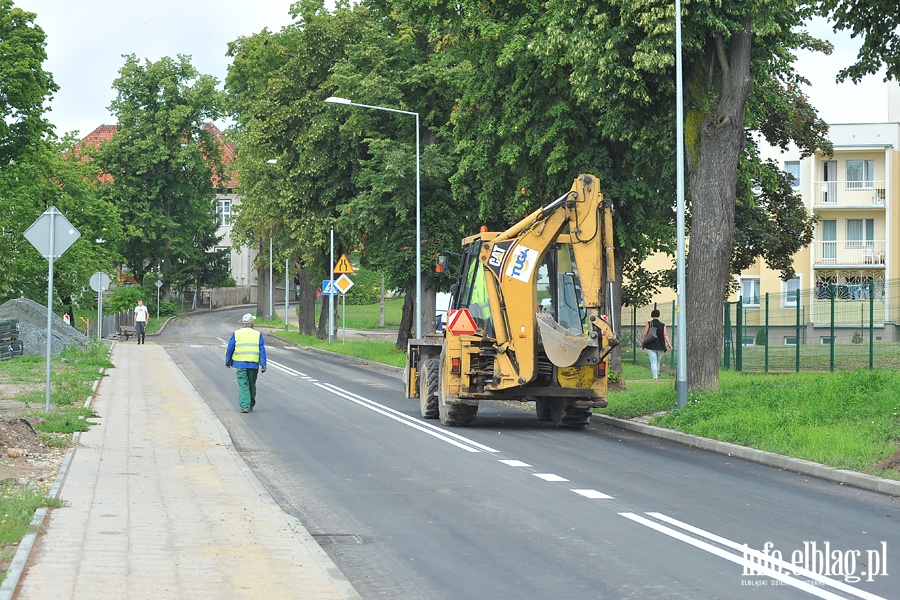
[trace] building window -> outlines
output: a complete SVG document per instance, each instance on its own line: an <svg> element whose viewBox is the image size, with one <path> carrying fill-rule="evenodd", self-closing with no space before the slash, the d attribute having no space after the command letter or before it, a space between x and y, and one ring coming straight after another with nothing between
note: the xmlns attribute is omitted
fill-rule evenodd
<svg viewBox="0 0 900 600"><path fill-rule="evenodd" d="M796 277L782 282L783 294L783 300L782 307L797 307L797 292L800 288L800 277Z"/></svg>
<svg viewBox="0 0 900 600"><path fill-rule="evenodd" d="M874 219L847 219L847 249L853 249L870 248L874 246Z"/></svg>
<svg viewBox="0 0 900 600"><path fill-rule="evenodd" d="M800 161L785 161L785 171L791 176L792 180L791 184L792 188L796 189L800 187Z"/></svg>
<svg viewBox="0 0 900 600"><path fill-rule="evenodd" d="M226 246L215 246L213 251L218 252L225 253L225 261L229 271L231 271L231 256L230 247Z"/></svg>
<svg viewBox="0 0 900 600"><path fill-rule="evenodd" d="M217 215L219 227L225 227L230 226L231 212L231 200L224 199L226 200L218 200L217 209Z"/></svg>
<svg viewBox="0 0 900 600"><path fill-rule="evenodd" d="M740 285L741 298L743 307L759 306L760 302L760 280L757 278L741 278Z"/></svg>
<svg viewBox="0 0 900 600"><path fill-rule="evenodd" d="M847 190L869 190L874 189L874 160L847 160Z"/></svg>

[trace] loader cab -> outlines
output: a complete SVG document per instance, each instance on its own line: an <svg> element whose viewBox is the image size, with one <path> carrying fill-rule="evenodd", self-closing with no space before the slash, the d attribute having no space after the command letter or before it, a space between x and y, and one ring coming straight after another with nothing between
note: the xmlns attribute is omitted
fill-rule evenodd
<svg viewBox="0 0 900 600"><path fill-rule="evenodd" d="M555 244L548 249L539 267L536 283L537 304L540 313L549 314L561 326L574 334L580 334L585 331L586 315L583 304L582 290L571 246L567 244Z"/></svg>
<svg viewBox="0 0 900 600"><path fill-rule="evenodd" d="M481 239L476 239L465 247L463 254L460 274L457 281L451 288L450 308L456 309L467 308L478 328L477 333L482 333L486 337L494 337L494 324L489 302L488 293L486 288L487 280L483 271L484 267L478 259L481 246Z"/></svg>

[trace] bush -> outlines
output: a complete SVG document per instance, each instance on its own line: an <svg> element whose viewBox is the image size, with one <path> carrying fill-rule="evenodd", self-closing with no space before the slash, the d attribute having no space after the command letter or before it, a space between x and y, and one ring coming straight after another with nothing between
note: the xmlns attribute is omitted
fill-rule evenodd
<svg viewBox="0 0 900 600"><path fill-rule="evenodd" d="M161 301L159 307L159 313L160 317L167 316L173 316L177 314L177 305L171 302Z"/></svg>
<svg viewBox="0 0 900 600"><path fill-rule="evenodd" d="M359 269L353 274L348 276L355 284L348 293L345 300L347 305L365 305L378 303L380 299L381 287L381 273L377 271L365 269Z"/></svg>
<svg viewBox="0 0 900 600"><path fill-rule="evenodd" d="M137 304L137 299L143 299L149 310L151 304L148 300L156 297L156 290L151 294L141 286L135 285L127 285L116 288L112 295L104 299L104 312L108 314L122 313L133 309Z"/></svg>
<svg viewBox="0 0 900 600"><path fill-rule="evenodd" d="M767 339L767 328L763 327L758 329L756 333L755 340L755 344L758 346L765 346Z"/></svg>

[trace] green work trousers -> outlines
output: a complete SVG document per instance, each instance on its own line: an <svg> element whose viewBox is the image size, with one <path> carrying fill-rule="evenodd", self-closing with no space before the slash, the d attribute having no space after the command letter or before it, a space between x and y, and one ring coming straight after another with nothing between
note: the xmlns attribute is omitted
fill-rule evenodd
<svg viewBox="0 0 900 600"><path fill-rule="evenodd" d="M255 369L236 368L236 373L238 385L238 399L241 410L251 410L255 407L256 401L256 383L259 371Z"/></svg>

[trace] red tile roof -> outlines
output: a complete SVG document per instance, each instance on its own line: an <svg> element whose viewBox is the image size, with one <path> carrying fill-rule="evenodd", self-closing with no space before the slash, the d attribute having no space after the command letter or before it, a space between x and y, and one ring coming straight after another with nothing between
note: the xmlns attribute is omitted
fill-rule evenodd
<svg viewBox="0 0 900 600"><path fill-rule="evenodd" d="M210 121L203 125L203 129L209 132L220 143L221 157L224 165L228 167L231 163L237 150L236 146L231 142L227 141L223 133ZM89 145L96 148L108 141L114 136L117 131L117 125L103 125L98 127L83 138L82 141L85 145ZM238 185L237 172L232 170L226 170L228 178L225 187L233 188ZM106 182L112 178L107 173L101 176L101 181ZM213 176L213 183L218 186L218 181Z"/></svg>

